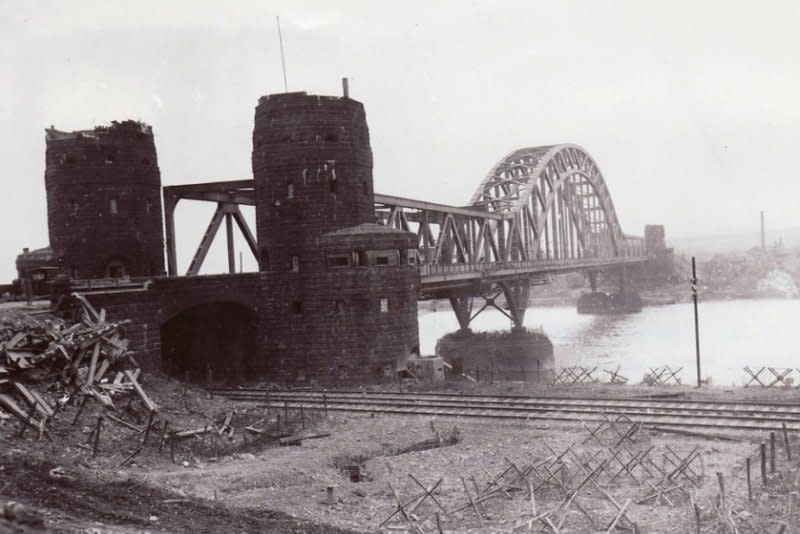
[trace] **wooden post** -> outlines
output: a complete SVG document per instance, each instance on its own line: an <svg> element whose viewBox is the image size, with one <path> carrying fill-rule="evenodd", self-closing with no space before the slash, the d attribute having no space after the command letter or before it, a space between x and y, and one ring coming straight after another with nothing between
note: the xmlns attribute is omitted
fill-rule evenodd
<svg viewBox="0 0 800 534"><path fill-rule="evenodd" d="M748 499L750 501L752 501L751 474L751 460L749 456L746 460L746 477L747 481Z"/></svg>
<svg viewBox="0 0 800 534"><path fill-rule="evenodd" d="M760 445L760 461L761 471L762 485L765 486L767 485L766 460L766 443L762 442Z"/></svg>
<svg viewBox="0 0 800 534"><path fill-rule="evenodd" d="M782 422L782 427L787 460L791 462L791 451L789 439L788 430L785 422Z"/></svg>
<svg viewBox="0 0 800 534"><path fill-rule="evenodd" d="M155 411L151 411L149 417L147 425L145 429L142 445L146 445L152 425L154 417L156 413Z"/></svg>
<svg viewBox="0 0 800 534"><path fill-rule="evenodd" d="M100 434L102 429L103 416L102 414L98 416L97 421L94 438L93 451L93 457L96 457L98 451Z"/></svg>
<svg viewBox="0 0 800 534"><path fill-rule="evenodd" d="M159 454L162 452L165 439L167 434L168 426L168 421L165 420L164 423L163 428L159 442Z"/></svg>
<svg viewBox="0 0 800 534"><path fill-rule="evenodd" d="M776 435L773 430L770 434L770 474L775 474L775 467L776 445Z"/></svg>
<svg viewBox="0 0 800 534"><path fill-rule="evenodd" d="M88 396L84 396L82 400L81 404L78 410L75 415L71 424L74 426L77 423L78 419L82 413L88 400Z"/></svg>
<svg viewBox="0 0 800 534"><path fill-rule="evenodd" d="M726 506L726 500L725 491L724 480L722 472L716 472L717 477L720 490L721 505L724 510Z"/></svg>

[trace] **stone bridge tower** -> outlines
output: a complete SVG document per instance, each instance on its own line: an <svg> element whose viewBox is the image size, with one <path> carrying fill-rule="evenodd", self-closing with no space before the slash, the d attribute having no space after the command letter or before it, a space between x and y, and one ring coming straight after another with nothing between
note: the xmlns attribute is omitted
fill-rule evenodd
<svg viewBox="0 0 800 534"><path fill-rule="evenodd" d="M280 272L319 269L314 264L319 257L316 239L325 233L347 227L375 221L373 201L372 156L364 108L361 103L347 98L310 95L302 92L269 95L261 98L256 109L253 139L252 167L255 181L257 229L261 269Z"/></svg>
<svg viewBox="0 0 800 534"><path fill-rule="evenodd" d="M160 174L151 127L140 122L124 121L86 131L62 132L51 128L46 131L46 184L50 243L54 256L70 278L91 278L158 275L164 272Z"/></svg>

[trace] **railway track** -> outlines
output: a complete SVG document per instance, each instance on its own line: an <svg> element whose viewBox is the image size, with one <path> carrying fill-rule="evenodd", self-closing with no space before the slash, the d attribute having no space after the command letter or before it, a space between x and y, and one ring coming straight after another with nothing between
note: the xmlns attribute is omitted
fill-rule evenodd
<svg viewBox="0 0 800 534"><path fill-rule="evenodd" d="M368 413L519 420L601 422L610 417L627 416L631 421L654 427L762 431L781 430L784 424L789 431L800 431L800 404L751 402L644 399L516 396L439 393L413 393L346 391L267 391L260 388L213 389L213 394L239 401L258 402L271 408L306 409L358 413Z"/></svg>

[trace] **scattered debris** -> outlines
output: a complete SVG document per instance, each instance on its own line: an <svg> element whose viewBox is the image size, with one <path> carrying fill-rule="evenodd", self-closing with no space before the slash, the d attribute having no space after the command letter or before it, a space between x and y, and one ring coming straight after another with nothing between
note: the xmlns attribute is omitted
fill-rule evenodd
<svg viewBox="0 0 800 534"><path fill-rule="evenodd" d="M104 413L93 431L94 451L98 448L102 424L101 419L106 419L136 432L148 433L158 408L146 393L138 381L140 371L128 347L129 341L123 337L122 328L126 322L107 321L105 309L96 310L86 298L76 292L72 296L79 305L80 320L74 324L53 316L32 317L26 314L8 314L0 318L0 410L6 419L9 413L21 421L21 435L27 426L39 431L39 437L47 435L47 425L65 404L76 401L81 404L73 421L75 425L90 398L101 405ZM148 426L143 429L119 415L104 414L115 409L115 398L139 398L149 415Z"/></svg>

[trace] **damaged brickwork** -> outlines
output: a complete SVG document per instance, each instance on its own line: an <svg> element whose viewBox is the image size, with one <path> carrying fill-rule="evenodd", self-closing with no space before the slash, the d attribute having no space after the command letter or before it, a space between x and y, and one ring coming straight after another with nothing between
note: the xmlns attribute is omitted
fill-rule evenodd
<svg viewBox="0 0 800 534"><path fill-rule="evenodd" d="M164 273L161 198L161 182L152 130L148 125L134 121L125 121L87 131L63 132L51 128L46 131L46 162L45 181L47 193L48 221L51 248L58 262L71 278L98 278L114 276L152 276Z"/></svg>

